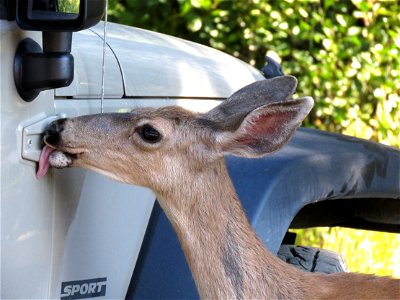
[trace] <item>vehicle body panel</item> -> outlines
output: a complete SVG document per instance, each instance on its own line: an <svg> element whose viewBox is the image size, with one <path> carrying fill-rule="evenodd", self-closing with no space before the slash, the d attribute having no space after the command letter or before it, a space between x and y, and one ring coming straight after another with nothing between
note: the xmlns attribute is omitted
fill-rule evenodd
<svg viewBox="0 0 400 300"><path fill-rule="evenodd" d="M101 98L102 88L103 45L103 41L98 35L90 30L85 30L78 33L73 33L72 46L72 54L74 58L74 79L70 86L55 89L55 96L60 97L87 98ZM124 95L124 90L121 71L117 60L110 48L106 45L106 51L105 64L107 69L105 74L105 85L104 96L108 98L120 98Z"/></svg>
<svg viewBox="0 0 400 300"><path fill-rule="evenodd" d="M242 87L255 81L263 79L260 72L239 60L214 49L177 38L141 29L109 23L107 27L107 42L113 50L120 64L124 79L125 97L164 97L213 98L226 98ZM91 29L102 36L103 32L102 23Z"/></svg>
<svg viewBox="0 0 400 300"><path fill-rule="evenodd" d="M18 95L14 84L13 69L14 54L20 40L28 35L38 40L42 39L40 33L25 33L20 31L16 25L8 22L0 21L1 55L1 171L1 236L2 258L1 262L2 282L2 299L16 295L38 298L47 295L51 272L51 264L46 261L52 256L52 228L53 222L52 215L54 191L36 180L32 180L35 175L35 166L32 162L22 160L21 155L22 128L27 124L34 123L48 115L54 114L52 91L42 92L34 103L27 104ZM14 291L8 295L5 290ZM49 185L53 179L48 179Z"/></svg>

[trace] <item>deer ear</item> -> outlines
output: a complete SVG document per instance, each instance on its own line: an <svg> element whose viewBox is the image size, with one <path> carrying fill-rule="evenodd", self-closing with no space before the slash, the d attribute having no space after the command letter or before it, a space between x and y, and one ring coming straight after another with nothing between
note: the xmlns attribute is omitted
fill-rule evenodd
<svg viewBox="0 0 400 300"><path fill-rule="evenodd" d="M254 82L240 89L219 105L210 111L204 117L214 122L216 128L220 128L224 130L236 130L243 118L257 108L269 103L273 103L285 101L292 97L297 85L297 79L292 76L279 76L271 79L263 80Z"/></svg>
<svg viewBox="0 0 400 300"><path fill-rule="evenodd" d="M216 136L217 146L224 155L231 154L246 157L259 157L278 150L288 142L294 133L313 106L313 100L310 96L298 99L268 104L260 107L252 111L245 116L238 128L234 131L217 131Z"/></svg>

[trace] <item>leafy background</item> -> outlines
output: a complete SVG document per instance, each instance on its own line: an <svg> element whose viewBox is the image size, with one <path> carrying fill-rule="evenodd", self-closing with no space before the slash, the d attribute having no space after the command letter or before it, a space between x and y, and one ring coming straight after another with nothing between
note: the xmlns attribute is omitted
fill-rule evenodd
<svg viewBox="0 0 400 300"><path fill-rule="evenodd" d="M281 63L285 73L295 75L299 80L298 90L302 94L311 95L316 101L313 111L306 121L307 126L364 138L399 147L400 143L400 57L400 6L398 1L351 0L345 1L322 0L312 1L278 0L274 1L250 0L225 1L219 0L109 0L109 20L176 36L216 48L241 59L258 68L264 66L264 55L269 55ZM298 230L297 244L313 245L343 253L352 271L400 276L400 235L333 228Z"/></svg>
<svg viewBox="0 0 400 300"><path fill-rule="evenodd" d="M79 13L79 10L80 0L59 0L58 3L58 10L62 12L69 13Z"/></svg>

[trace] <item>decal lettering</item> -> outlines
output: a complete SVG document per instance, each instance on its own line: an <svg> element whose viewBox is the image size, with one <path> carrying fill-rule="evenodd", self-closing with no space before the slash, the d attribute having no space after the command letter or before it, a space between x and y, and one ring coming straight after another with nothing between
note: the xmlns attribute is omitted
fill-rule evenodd
<svg viewBox="0 0 400 300"><path fill-rule="evenodd" d="M106 296L106 291L107 277L98 278L83 280L74 281L62 282L61 287L61 293L60 300L73 299L80 299L97 297Z"/></svg>

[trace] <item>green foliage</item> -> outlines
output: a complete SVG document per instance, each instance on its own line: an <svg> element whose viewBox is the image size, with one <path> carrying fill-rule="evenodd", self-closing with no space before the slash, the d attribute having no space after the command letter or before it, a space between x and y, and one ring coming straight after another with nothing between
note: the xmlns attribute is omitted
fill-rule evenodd
<svg viewBox="0 0 400 300"><path fill-rule="evenodd" d="M317 247L334 251L343 255L351 271L383 275L390 275L400 278L400 234L387 233L358 230L346 228L316 228L301 230L294 230L297 234L296 244L303 245L312 245Z"/></svg>
<svg viewBox="0 0 400 300"><path fill-rule="evenodd" d="M79 10L80 0L58 0L58 8L60 12L73 13L79 13Z"/></svg>
<svg viewBox="0 0 400 300"><path fill-rule="evenodd" d="M298 1L292 0L282 1L248 0L244 1L210 0L177 0L173 1L161 0L109 0L109 20L178 36L219 49L261 68L264 63L264 56L268 54L281 61L284 71L299 78L299 93L313 96L316 101L315 107L307 122L308 126L347 134L374 140L400 147L400 96L400 6L398 1L364 1L360 0L344 1Z"/></svg>
<svg viewBox="0 0 400 300"><path fill-rule="evenodd" d="M298 94L312 96L317 102L305 125L369 139L400 147L400 5L398 1L356 0L339 1L253 0L109 0L109 20L173 35L216 48L239 58L259 68L263 67L265 54L269 55L281 62L285 73L295 75L299 80ZM353 271L399 275L400 236L391 234L333 229L315 229L299 231L299 242L304 245L313 245L338 251L344 255ZM361 246L355 251L357 239ZM375 242L377 247L370 248Z"/></svg>

